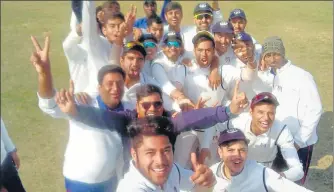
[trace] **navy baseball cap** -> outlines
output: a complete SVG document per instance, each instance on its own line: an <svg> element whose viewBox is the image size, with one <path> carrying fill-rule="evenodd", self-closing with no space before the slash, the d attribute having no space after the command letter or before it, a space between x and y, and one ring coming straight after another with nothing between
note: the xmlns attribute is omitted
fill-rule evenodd
<svg viewBox="0 0 334 192"><path fill-rule="evenodd" d="M194 10L193 14L195 15L199 13L208 13L212 14L213 12L213 10L209 4L205 2L206 3L201 3L197 4L195 8L194 9Z"/></svg>
<svg viewBox="0 0 334 192"><path fill-rule="evenodd" d="M144 0L144 5L153 4L153 5L157 3L156 2L155 0Z"/></svg>
<svg viewBox="0 0 334 192"><path fill-rule="evenodd" d="M248 41L252 41L252 37L247 33L245 32L241 32L235 35L235 40Z"/></svg>
<svg viewBox="0 0 334 192"><path fill-rule="evenodd" d="M242 18L246 20L246 16L244 11L241 9L235 9L230 12L229 20L233 19L234 18L238 18L236 17Z"/></svg>
<svg viewBox="0 0 334 192"><path fill-rule="evenodd" d="M163 42L166 43L169 41L179 41L177 42L182 43L182 38L180 34L180 33L172 31L170 31L164 35L163 38Z"/></svg>
<svg viewBox="0 0 334 192"><path fill-rule="evenodd" d="M217 33L221 32L222 33L226 33L233 34L233 27L231 23L230 22L222 21L220 22L215 23L212 27L212 31L213 33Z"/></svg>
<svg viewBox="0 0 334 192"><path fill-rule="evenodd" d="M249 141L245 136L243 132L239 129L234 128L230 128L221 132L219 137L218 140L218 144L219 146L227 142L235 140L242 140L246 142L248 145Z"/></svg>

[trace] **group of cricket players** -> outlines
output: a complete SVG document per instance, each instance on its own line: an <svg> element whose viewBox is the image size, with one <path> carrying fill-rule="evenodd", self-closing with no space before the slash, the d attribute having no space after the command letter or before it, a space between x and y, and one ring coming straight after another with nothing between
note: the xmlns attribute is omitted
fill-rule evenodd
<svg viewBox="0 0 334 192"><path fill-rule="evenodd" d="M318 140L317 128L322 112L321 102L315 81L310 73L293 64L285 50L284 41L278 36L267 37L261 44L247 30L246 9L221 10L217 0L210 3L197 1L194 8L182 6L183 2L165 0L158 15L158 6L156 0L144 0L142 6L145 16L141 18L136 14L138 8L126 2L106 1L98 7L95 1L71 1L72 11L69 33L63 42L63 50L68 62L70 78L69 89L56 89L51 64L56 65L49 54L51 45L57 44L48 35L41 44L33 35L31 39L35 50L29 59L38 76L38 107L46 114L54 118L67 119L69 123L69 136L64 159L63 172L66 192L96 192L209 191L248 192L277 191L307 191L305 184L314 146ZM193 23L186 26L182 20L185 14L193 14ZM227 18L223 18L223 11L230 11Z"/></svg>

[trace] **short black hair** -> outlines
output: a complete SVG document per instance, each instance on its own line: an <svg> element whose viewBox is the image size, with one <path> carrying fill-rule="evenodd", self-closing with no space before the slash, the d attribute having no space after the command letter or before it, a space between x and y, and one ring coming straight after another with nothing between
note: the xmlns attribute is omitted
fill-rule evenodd
<svg viewBox="0 0 334 192"><path fill-rule="evenodd" d="M159 24L163 24L163 22L161 18L162 17L157 16L159 15L154 14L150 16L147 20L147 25L148 27L152 26L153 23Z"/></svg>
<svg viewBox="0 0 334 192"><path fill-rule="evenodd" d="M179 9L182 11L180 12L184 12L182 10L182 5L181 4L177 2L172 1L168 3L165 8L165 13L166 13L171 10Z"/></svg>
<svg viewBox="0 0 334 192"><path fill-rule="evenodd" d="M103 22L103 24L107 24L108 20L115 19L122 19L120 20L125 21L125 17L124 17L123 13L120 12L114 13L110 11L104 11Z"/></svg>
<svg viewBox="0 0 334 192"><path fill-rule="evenodd" d="M107 65L105 66L104 66L99 70L98 75L98 81L99 85L101 85L106 74L113 73L118 73L122 75L124 81L126 76L126 75L124 71L120 66L116 65Z"/></svg>
<svg viewBox="0 0 334 192"><path fill-rule="evenodd" d="M175 136L174 129L174 125L172 121L169 118L161 116L150 116L143 118L139 118L131 122L127 127L127 133L131 140L131 143L132 147L137 148L140 143L141 143L143 138L142 136L157 136L161 135L163 136L167 136L172 145L173 145L173 140Z"/></svg>
<svg viewBox="0 0 334 192"><path fill-rule="evenodd" d="M158 93L161 99L163 99L162 96L162 92L160 88L158 86L150 84L144 84L146 85L142 85L137 88L136 93L137 102L141 100L141 98L146 97L154 93Z"/></svg>
<svg viewBox="0 0 334 192"><path fill-rule="evenodd" d="M115 4L119 6L120 8L120 5L118 1L114 0L109 0L105 2L102 4L102 7L104 10L109 8L110 6Z"/></svg>

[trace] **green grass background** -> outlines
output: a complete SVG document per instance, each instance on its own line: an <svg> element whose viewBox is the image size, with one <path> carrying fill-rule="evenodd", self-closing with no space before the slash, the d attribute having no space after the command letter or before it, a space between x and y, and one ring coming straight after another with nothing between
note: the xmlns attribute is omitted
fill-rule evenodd
<svg viewBox="0 0 334 192"><path fill-rule="evenodd" d="M29 35L35 35L42 42L43 32L50 31L51 35L51 58L54 81L57 88L68 87L69 73L66 59L62 49L62 43L69 31L70 13L70 2L49 2L35 1L19 2L1 1L1 115L12 139L17 146L21 161L21 168L19 172L27 191L64 191L62 171L63 156L68 138L68 123L64 120L56 120L41 113L37 105L37 76L29 61L30 54L34 50ZM333 143L333 69L332 65L333 59L333 15L332 2L319 2L304 1L292 2L276 1L268 2L262 1L258 2L224 1L219 4L225 19L233 8L241 8L245 10L249 21L246 30L261 43L267 36L277 35L283 38L286 48L286 55L295 64L312 73L318 86L320 93L324 110L324 114L319 125L319 141L315 148L312 163L314 167L310 171L309 188L322 192L333 191L332 179L333 171L332 161ZM192 13L196 2L182 1L182 5L184 10L183 25L193 24ZM121 2L122 12L128 11L131 3L138 7L138 16L143 16L142 2L128 2ZM161 7L162 2L159 2L157 7Z"/></svg>

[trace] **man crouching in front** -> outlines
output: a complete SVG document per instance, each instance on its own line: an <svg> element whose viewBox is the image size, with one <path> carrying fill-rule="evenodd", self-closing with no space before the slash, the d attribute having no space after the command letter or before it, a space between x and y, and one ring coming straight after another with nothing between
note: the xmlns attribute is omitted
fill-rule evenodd
<svg viewBox="0 0 334 192"><path fill-rule="evenodd" d="M127 130L131 140L131 153L132 159L129 170L124 176L124 177L119 183L117 190L117 192L123 192L166 191L170 192L189 191L195 190L197 186L209 188L215 184L215 179L211 170L205 165L197 163L196 155L192 153L191 160L194 172L183 168L179 165L173 162L173 153L171 139L173 136L173 125L166 117L147 117L135 120L128 126Z"/></svg>

